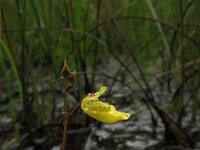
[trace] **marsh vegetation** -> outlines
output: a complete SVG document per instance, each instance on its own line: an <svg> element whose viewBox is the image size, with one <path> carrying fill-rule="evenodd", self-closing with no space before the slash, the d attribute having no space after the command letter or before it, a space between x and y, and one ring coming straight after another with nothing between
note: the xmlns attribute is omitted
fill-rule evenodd
<svg viewBox="0 0 200 150"><path fill-rule="evenodd" d="M0 0L1 15L0 34L0 149L7 150L17 149L21 150L34 149L50 150L60 149L63 132L63 102L64 92L63 79L60 74L63 64L63 60L66 58L71 70L76 70L76 77L67 95L67 105L68 111L74 110L68 121L66 149L71 150L83 149L88 150L129 150L180 149L200 149L200 74L200 0L164 0L106 0L62 0L58 1L48 0ZM74 109L88 93L96 92L101 86L107 86L109 90L101 97L102 101L115 105L121 111L128 112L132 115L129 120L111 124L101 123L89 117L78 108Z"/></svg>

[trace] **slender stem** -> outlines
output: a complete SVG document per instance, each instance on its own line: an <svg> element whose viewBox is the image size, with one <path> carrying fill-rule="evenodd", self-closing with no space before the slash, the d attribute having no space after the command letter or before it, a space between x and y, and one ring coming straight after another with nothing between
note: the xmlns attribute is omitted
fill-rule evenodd
<svg viewBox="0 0 200 150"><path fill-rule="evenodd" d="M64 78L64 126L63 137L62 141L61 150L65 150L67 137L67 133L68 119L67 104L67 96L69 88L67 84L67 80L68 79Z"/></svg>
<svg viewBox="0 0 200 150"><path fill-rule="evenodd" d="M67 108L67 95L69 91L69 90L72 86L72 84L75 78L75 74L74 72L70 72L70 70L67 63L67 61L65 58L63 67L61 71L62 78L64 79L64 126L63 137L61 146L61 150L65 150L67 138L67 130L68 122L69 114Z"/></svg>

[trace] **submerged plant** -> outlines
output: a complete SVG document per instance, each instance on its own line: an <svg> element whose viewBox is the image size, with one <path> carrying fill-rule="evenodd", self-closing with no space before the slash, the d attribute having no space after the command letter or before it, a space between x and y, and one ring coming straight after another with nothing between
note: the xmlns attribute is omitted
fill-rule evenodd
<svg viewBox="0 0 200 150"><path fill-rule="evenodd" d="M128 113L117 111L115 107L114 106L103 102L98 99L106 90L108 88L104 86L100 88L98 92L94 93L90 93L82 100L81 105L82 110L86 113L91 117L99 121L106 123L114 123L122 120L126 120L129 119L130 115L129 113Z"/></svg>

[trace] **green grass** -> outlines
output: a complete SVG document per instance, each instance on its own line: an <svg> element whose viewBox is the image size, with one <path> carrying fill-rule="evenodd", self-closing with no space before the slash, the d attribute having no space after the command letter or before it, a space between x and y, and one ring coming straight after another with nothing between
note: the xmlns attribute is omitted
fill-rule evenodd
<svg viewBox="0 0 200 150"><path fill-rule="evenodd" d="M2 50L0 54L0 64L1 68L5 81L5 86L6 92L8 96L9 101L9 105L10 111L15 129L17 139L19 139L20 133L19 127L17 121L17 113L13 95L13 89L10 87L13 87L11 83L10 85L9 71L8 66L6 66L5 59L7 56L9 59L11 67L12 65L12 70L15 77L17 81L19 92L19 103L20 107L22 107L23 99L23 93L22 86L18 71L13 58L8 48L5 43L1 39Z"/></svg>

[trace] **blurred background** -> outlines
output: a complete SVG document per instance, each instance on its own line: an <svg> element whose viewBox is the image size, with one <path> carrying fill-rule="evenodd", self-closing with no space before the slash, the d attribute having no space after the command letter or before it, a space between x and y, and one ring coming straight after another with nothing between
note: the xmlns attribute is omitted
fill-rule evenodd
<svg viewBox="0 0 200 150"><path fill-rule="evenodd" d="M69 111L81 101L88 92L95 92L102 86L107 86L108 90L101 98L101 100L114 105L121 111L129 112L133 115L128 121L124 121L113 124L106 124L98 122L84 114L79 107L69 121L66 150L125 150L190 149L200 149L200 93L200 0L119 0L42 0L0 0L1 11L0 16L0 116L0 149L5 150L55 150L60 149L63 131L63 80L60 75L64 59L67 59L71 71L77 71L77 77L68 95L68 107Z"/></svg>

